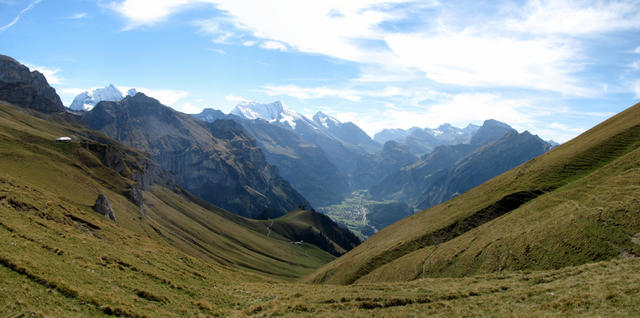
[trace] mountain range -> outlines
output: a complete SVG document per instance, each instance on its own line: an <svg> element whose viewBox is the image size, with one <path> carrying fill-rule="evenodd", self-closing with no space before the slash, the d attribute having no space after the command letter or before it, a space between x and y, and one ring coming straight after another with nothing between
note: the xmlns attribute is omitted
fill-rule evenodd
<svg viewBox="0 0 640 318"><path fill-rule="evenodd" d="M336 218L341 224L366 236L412 213L413 209L425 208L449 199L541 153L527 148L535 146L522 138L511 142L500 152L514 157L518 154L527 154L511 160L504 159L484 170L486 156L470 157L460 164L471 169L463 169L453 164L478 148L494 141L515 130L508 125L494 120L486 120L482 126L470 125L463 129L444 124L435 129L413 127L408 130L384 130L378 137L395 132L398 136L382 145L372 139L352 122L344 123L319 111L311 119L296 112L280 102L265 104L246 102L238 104L228 115L211 108L190 116L176 112L170 114L167 107L154 103L130 96L120 100L121 94L113 84L93 92L95 106L84 113L85 120L91 128L97 129L126 144L146 151L165 168L176 173L179 183L195 194L212 203L239 214L256 218L277 217L296 207L322 207L321 211L335 210L332 206L349 205L354 191L367 190L371 203L361 207L353 206L354 210L360 210L365 223L352 227L346 218ZM239 123L235 134L246 134L246 143L234 145L232 164L221 166L212 164L230 156L213 147L206 142L212 139L210 127L203 129L199 126L213 126L219 120ZM458 147L468 150L463 156L449 158L447 167L433 166L426 157L433 154L436 159L446 146ZM251 148L254 141L262 156L251 156L250 162L239 163L235 161ZM85 92L75 99L84 101ZM351 213L348 218L361 217ZM491 148L486 153L492 153L496 150Z"/></svg>
<svg viewBox="0 0 640 318"><path fill-rule="evenodd" d="M286 206L301 197L284 181L240 122L221 117L211 123L177 112L140 92L116 102L102 100L89 112L67 112L42 74L32 71L11 58L0 56L0 155L0 277L0 315L9 317L42 316L196 317L201 316L488 316L636 316L640 305L640 147L640 103L633 106L557 148L527 132L518 133L505 124L488 120L462 143L436 146L432 152L418 156L403 142L390 140L373 157L374 166L399 166L398 184L433 185L427 196L406 186L395 187L383 195L415 197L430 204L453 192L453 198L417 213L408 213L406 204L381 199L368 215L376 226L386 223L391 215L379 212L391 209L407 216L372 235L363 243L325 216L312 210ZM263 213L264 219L245 218L215 205L210 201L242 199L243 209L257 213L262 202L288 211L279 214ZM287 120L274 125L263 119L241 119L251 124L262 123L263 137L294 132ZM201 189L204 198L189 189L191 182L211 182ZM305 145L326 151L295 133L301 151ZM412 155L416 163L402 166L402 160ZM237 191L221 199L215 192ZM482 183L466 191L461 184ZM516 166L505 172L498 171L507 166Z"/></svg>
<svg viewBox="0 0 640 318"><path fill-rule="evenodd" d="M306 207L310 204L283 179L279 175L276 168L268 164L262 152L238 124L230 120L220 120L210 123L199 121L189 115L179 113L142 93L138 93L134 96L129 96L118 102L100 102L91 111L84 113L84 120L90 128L100 131L129 146L149 153L154 160L167 169L175 173L181 185L194 194L216 205L243 216L254 217L276 217L299 207Z"/></svg>

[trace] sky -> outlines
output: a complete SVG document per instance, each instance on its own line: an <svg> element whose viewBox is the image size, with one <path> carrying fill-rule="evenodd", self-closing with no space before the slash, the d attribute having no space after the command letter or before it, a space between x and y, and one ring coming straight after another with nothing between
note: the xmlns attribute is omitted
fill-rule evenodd
<svg viewBox="0 0 640 318"><path fill-rule="evenodd" d="M31 68L43 72L67 106L80 92L113 84L125 91L132 86L181 112L198 113L204 108L215 108L227 113L237 104L246 101L266 103L278 100L308 117L321 110L343 121L352 121L372 136L383 128L436 127L445 122L460 127L492 118L508 123L520 131L527 130L546 139L564 142L640 100L640 1L523 1L283 0L0 0L0 54L9 55Z"/></svg>

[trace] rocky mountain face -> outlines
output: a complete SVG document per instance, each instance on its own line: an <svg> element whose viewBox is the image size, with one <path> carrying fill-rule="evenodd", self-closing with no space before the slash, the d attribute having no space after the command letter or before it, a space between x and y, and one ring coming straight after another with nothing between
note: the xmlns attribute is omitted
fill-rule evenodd
<svg viewBox="0 0 640 318"><path fill-rule="evenodd" d="M31 71L25 66L8 56L0 55L0 99L22 107L36 110L45 113L63 112L65 109L60 98L52 87L48 83L43 74L37 71Z"/></svg>
<svg viewBox="0 0 640 318"><path fill-rule="evenodd" d="M369 188L369 193L374 197L404 201L409 201L413 202L424 190L424 180L435 173L441 170L445 170L452 165L472 152L477 147L467 144L461 144L457 145L446 145L438 146L434 151L415 162L402 168L390 173Z"/></svg>
<svg viewBox="0 0 640 318"><path fill-rule="evenodd" d="M452 145L442 145L435 148L432 152L413 163L390 173L380 181L369 188L369 192L373 197L410 202L420 209L424 209L445 201L470 189L481 183L530 159L540 155L551 149L551 145L537 137L527 132L520 134L507 124L494 120L486 120L483 124L473 135L467 143Z"/></svg>
<svg viewBox="0 0 640 318"><path fill-rule="evenodd" d="M149 153L155 161L165 168L175 173L179 184L194 194L214 204L237 214L249 217L258 217L279 216L300 206L308 206L308 202L284 180L280 176L276 168L267 163L265 156L252 139L247 135L239 124L229 120L221 120L210 123L199 121L189 115L178 112L139 92L134 96L129 96L118 102L101 102L83 116L88 126L104 133L127 145Z"/></svg>
<svg viewBox="0 0 640 318"><path fill-rule="evenodd" d="M291 130L279 125L268 122L262 119L251 120L234 115L226 115L218 110L207 108L200 113L192 116L207 122L212 122L218 119L231 119L242 125L247 134L256 141L258 145L264 153L268 162L278 168L281 176L286 180L314 206L322 206L342 201L344 193L348 191L348 184L347 179L329 160L322 149L317 146L304 141Z"/></svg>
<svg viewBox="0 0 640 318"><path fill-rule="evenodd" d="M379 183L371 187L369 191L372 196L389 199L404 200L415 204L418 209L425 209L448 200L494 177L546 152L551 149L551 145L526 131L519 134L514 130L509 132L496 141L490 142L480 147L470 144L462 144L451 146L441 146L428 155L411 165L407 166L388 176Z"/></svg>
<svg viewBox="0 0 640 318"><path fill-rule="evenodd" d="M339 172L335 165L331 163L320 147L306 142L287 129L274 125L262 120L248 120L236 119L250 136L256 140L258 145L264 152L268 162L278 167L282 177L290 182L292 186L315 206L321 206L339 202L343 199L343 194L349 190L346 176Z"/></svg>
<svg viewBox="0 0 640 318"><path fill-rule="evenodd" d="M230 116L223 113L222 111L210 108L205 108L201 113L197 114L193 114L194 117L200 120L207 122L213 122L218 119L230 119Z"/></svg>
<svg viewBox="0 0 640 318"><path fill-rule="evenodd" d="M527 161L543 154L551 149L551 145L538 137L526 131L522 133L511 131L498 140L481 147L457 162L446 170L446 173L437 173L431 178L425 182L427 186L416 202L419 209L425 209L446 201L490 179L522 164Z"/></svg>
<svg viewBox="0 0 640 318"><path fill-rule="evenodd" d="M470 125L464 129L459 129L447 124L439 126L437 131L441 132L437 136L448 136L437 141L432 132L437 130L422 129L412 129L411 135L406 138L404 143L397 143L409 149L413 149L405 143L411 142L411 137L420 134L424 136L423 140L429 137L435 142L431 145L441 142L450 142L465 141L451 145L446 144L438 146L431 152L408 165L389 171L375 183L370 185L369 191L372 196L377 197L411 202L415 203L416 198L423 192L426 186L425 180L445 170L470 154L479 147L497 140L509 133L517 133L517 131L506 124L495 120L486 120L481 127ZM525 145L514 144L511 145L517 148Z"/></svg>
<svg viewBox="0 0 640 318"><path fill-rule="evenodd" d="M354 188L361 189L365 189L379 182L390 173L397 170L418 160L418 157L414 155L409 147L396 141L391 140L385 143L382 150L378 153L374 155L367 155L359 158L352 176Z"/></svg>
<svg viewBox="0 0 640 318"><path fill-rule="evenodd" d="M517 131L508 125L508 124L491 119L484 121L483 125L476 131L476 132L470 140L469 143L477 146L486 144L497 140L501 138L508 133L516 132Z"/></svg>

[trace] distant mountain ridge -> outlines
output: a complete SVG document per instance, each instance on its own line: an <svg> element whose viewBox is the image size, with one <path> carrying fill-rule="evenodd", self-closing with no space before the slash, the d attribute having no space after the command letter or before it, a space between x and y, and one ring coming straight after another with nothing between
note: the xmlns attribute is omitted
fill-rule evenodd
<svg viewBox="0 0 640 318"><path fill-rule="evenodd" d="M250 120L256 120L261 119L273 124L279 125L292 131L303 140L319 147L323 150L331 162L345 175L349 175L354 168L354 163L356 158L369 152L359 144L363 144L371 150L373 142L369 136L361 132L355 125L343 124L334 119L329 117L322 113L316 114L316 121L296 112L280 102L276 102L269 104L260 104L255 102L239 104L229 113ZM345 129L351 132L355 132L356 136L345 135ZM357 142L356 145L342 138Z"/></svg>
<svg viewBox="0 0 640 318"><path fill-rule="evenodd" d="M426 128L413 127L406 130L397 128L393 129L385 129L375 134L373 139L381 144L392 140L407 145L415 155L421 156L430 152L438 146L443 145L451 145L469 143L471 139L476 133L481 126L470 124L463 128L458 128L446 123L434 129Z"/></svg>
<svg viewBox="0 0 640 318"><path fill-rule="evenodd" d="M383 199L391 199L407 201L420 209L424 209L445 201L470 189L497 175L550 150L552 146L538 137L525 132L518 134L516 130L504 123L494 120L486 120L473 136L469 143L463 144L438 146L434 151L411 164L390 173L383 179L369 188L370 195Z"/></svg>

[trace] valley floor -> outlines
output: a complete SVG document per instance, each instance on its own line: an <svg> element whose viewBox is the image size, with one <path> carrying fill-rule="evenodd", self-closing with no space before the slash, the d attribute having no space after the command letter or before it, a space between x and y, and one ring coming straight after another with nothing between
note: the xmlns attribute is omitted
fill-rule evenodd
<svg viewBox="0 0 640 318"><path fill-rule="evenodd" d="M367 190L358 190L353 192L340 203L328 206L318 207L317 210L326 215L341 226L347 228L359 237L363 241L385 227L403 218L413 214L415 209L406 203L392 200L378 201L370 198Z"/></svg>

